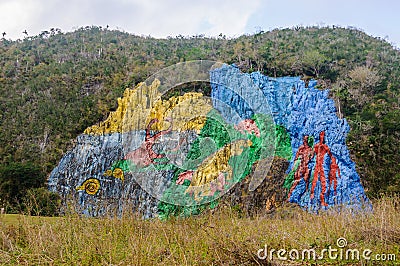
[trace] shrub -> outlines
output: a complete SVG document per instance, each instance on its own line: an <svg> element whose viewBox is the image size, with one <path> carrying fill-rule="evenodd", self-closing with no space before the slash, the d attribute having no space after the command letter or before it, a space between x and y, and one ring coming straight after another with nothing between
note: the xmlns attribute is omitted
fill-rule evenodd
<svg viewBox="0 0 400 266"><path fill-rule="evenodd" d="M23 199L23 204L24 210L27 214L35 216L56 216L59 214L59 210L61 205L61 199L59 195L46 189L47 188L34 188L27 190L26 194Z"/></svg>

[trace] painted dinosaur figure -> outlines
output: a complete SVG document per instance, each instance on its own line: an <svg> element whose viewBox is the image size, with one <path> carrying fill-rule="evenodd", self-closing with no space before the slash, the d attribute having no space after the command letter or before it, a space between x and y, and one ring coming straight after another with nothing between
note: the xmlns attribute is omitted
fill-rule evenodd
<svg viewBox="0 0 400 266"><path fill-rule="evenodd" d="M140 167L145 167L151 164L155 163L154 159L157 159L165 157L165 154L158 154L153 150L153 146L157 140L160 137L171 132L172 126L172 122L168 129L157 133L151 136L150 129L153 124L158 122L158 119L155 118L150 121L146 129L146 134L145 139L141 146L133 151L128 153L124 158L131 161L136 165ZM170 118L166 118L165 121L171 122L172 120Z"/></svg>
<svg viewBox="0 0 400 266"><path fill-rule="evenodd" d="M244 148L252 145L252 141L248 140L240 139L226 145L213 154L206 158L196 170L190 170L180 174L175 184L182 184L186 180L192 180L190 185L187 189L185 193L194 194L196 200L200 200L200 197L209 196L213 196L216 191L223 191L226 183L232 178L233 174L232 168L229 164L229 159L233 156L242 154Z"/></svg>
<svg viewBox="0 0 400 266"><path fill-rule="evenodd" d="M247 132L250 134L254 133L257 137L260 137L260 131L256 124L254 120L250 119L247 119L243 120L236 125L234 126L236 130L240 131L242 133Z"/></svg>
<svg viewBox="0 0 400 266"><path fill-rule="evenodd" d="M292 185L288 194L288 200L290 200L291 195L293 191L299 183L299 181L300 183L302 176L305 182L306 186L305 192L306 190L307 192L309 183L310 171L308 165L311 159L313 158L314 154L312 147L309 146L308 141L308 136L304 136L303 139L303 144L298 148L294 162L296 162L299 158L300 160L300 165L295 173L294 177L294 181Z"/></svg>

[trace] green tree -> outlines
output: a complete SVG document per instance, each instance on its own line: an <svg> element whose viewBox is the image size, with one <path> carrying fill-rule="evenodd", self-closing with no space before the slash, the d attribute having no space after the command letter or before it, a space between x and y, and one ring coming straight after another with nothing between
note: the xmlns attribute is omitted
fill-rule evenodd
<svg viewBox="0 0 400 266"><path fill-rule="evenodd" d="M31 163L21 163L15 162L7 164L0 166L0 189L1 201L5 204L10 204L14 211L20 211L18 209L22 202L22 199L25 195L28 189L41 187L45 186L45 175L42 171L40 167Z"/></svg>
<svg viewBox="0 0 400 266"><path fill-rule="evenodd" d="M322 54L316 50L312 50L310 51L306 51L303 55L301 59L303 65L303 69L306 73L307 75L307 72L311 72L313 76L318 77L320 77L319 76L324 65L327 60L327 58Z"/></svg>

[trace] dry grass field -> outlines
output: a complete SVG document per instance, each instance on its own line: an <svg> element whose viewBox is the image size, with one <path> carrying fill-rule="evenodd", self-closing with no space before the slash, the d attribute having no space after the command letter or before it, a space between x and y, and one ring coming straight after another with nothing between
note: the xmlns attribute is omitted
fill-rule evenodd
<svg viewBox="0 0 400 266"><path fill-rule="evenodd" d="M135 217L109 218L88 218L71 215L60 217L32 217L20 215L1 215L0 220L0 264L5 265L395 265L400 264L400 198L389 197L374 201L374 211L368 214L340 213L326 213L314 215L292 207L284 207L272 214L254 217L242 217L237 209L224 208L195 217L187 218L175 218L164 221L158 219L144 220ZM301 256L304 250L314 249L317 253L317 258ZM344 238L347 242L343 248L338 248L338 238ZM360 251L360 260L349 255L355 250ZM328 252L321 254L324 249L334 251L329 258ZM370 260L363 258L365 250L371 250L367 254ZM297 258L293 250L300 251Z"/></svg>

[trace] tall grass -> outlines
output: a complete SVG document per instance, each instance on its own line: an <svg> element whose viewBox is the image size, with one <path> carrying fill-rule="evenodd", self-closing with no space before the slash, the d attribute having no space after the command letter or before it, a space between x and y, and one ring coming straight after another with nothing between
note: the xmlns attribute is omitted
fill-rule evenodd
<svg viewBox="0 0 400 266"><path fill-rule="evenodd" d="M336 240L341 237L347 238L347 248L371 249L374 253L395 254L400 264L400 201L397 197L379 199L374 204L374 212L367 214L335 213L311 214L290 206L280 209L273 214L248 218L240 217L238 210L227 207L195 217L185 218L175 218L165 221L155 220L142 220L132 215L121 218L86 218L75 215L53 218L3 215L0 219L0 263L6 265L24 264L23 265L190 265L285 265L290 263L297 265L316 263L323 265L329 264L338 265L360 265L366 262L322 259L317 261L279 261L275 256L273 260L258 258L257 251L267 246L271 249L310 249L321 250L329 246L336 247ZM381 265L377 261L374 265ZM397 262L391 261L389 265Z"/></svg>

